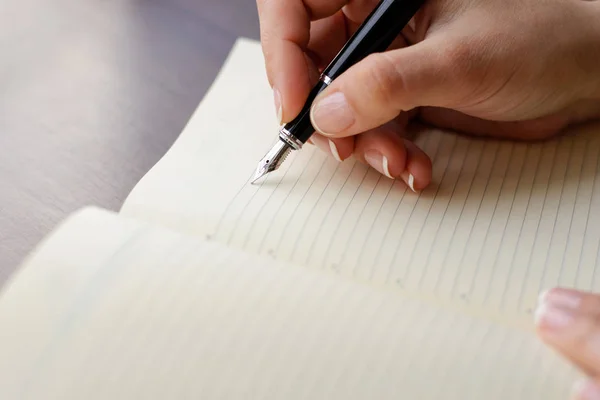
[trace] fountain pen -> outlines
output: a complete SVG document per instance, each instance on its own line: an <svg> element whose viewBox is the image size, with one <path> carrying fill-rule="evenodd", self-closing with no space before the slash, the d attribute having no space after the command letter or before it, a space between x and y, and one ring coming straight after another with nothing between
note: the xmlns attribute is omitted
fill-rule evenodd
<svg viewBox="0 0 600 400"><path fill-rule="evenodd" d="M269 173L278 169L292 150L300 150L304 144L315 132L310 119L310 110L313 102L319 93L325 89L338 77L349 68L371 54L385 51L422 6L425 0L382 0L371 13L320 76L320 80L310 92L302 109L296 118L280 128L277 142L259 163L251 182L254 183L259 179Z"/></svg>

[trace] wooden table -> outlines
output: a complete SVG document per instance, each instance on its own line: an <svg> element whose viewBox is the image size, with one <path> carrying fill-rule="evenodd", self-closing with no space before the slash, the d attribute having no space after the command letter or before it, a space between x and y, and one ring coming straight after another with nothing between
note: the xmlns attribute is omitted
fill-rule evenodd
<svg viewBox="0 0 600 400"><path fill-rule="evenodd" d="M259 27L255 1L248 0L5 0L0 3L0 189L0 287L34 246L70 213L85 205L95 205L117 211L127 194L148 169L165 153L179 134L215 77L236 38L242 36L259 39Z"/></svg>

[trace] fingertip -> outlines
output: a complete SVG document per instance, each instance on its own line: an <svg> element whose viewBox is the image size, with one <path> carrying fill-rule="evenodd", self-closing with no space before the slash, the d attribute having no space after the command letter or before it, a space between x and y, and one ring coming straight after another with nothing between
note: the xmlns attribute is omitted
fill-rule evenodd
<svg viewBox="0 0 600 400"><path fill-rule="evenodd" d="M342 161L347 159L353 155L355 147L355 137L346 137L344 138L334 139L330 139L331 143L335 144L339 155Z"/></svg>
<svg viewBox="0 0 600 400"><path fill-rule="evenodd" d="M397 126L391 123L360 135L355 136L354 155L359 161L372 167L384 175L394 179L401 179L413 192L418 193L430 184L432 179L432 162L426 153L409 140L402 138Z"/></svg>
<svg viewBox="0 0 600 400"><path fill-rule="evenodd" d="M359 161L369 165L382 174L392 179L400 178L406 167L406 151L403 143L396 132L386 127L379 128L356 136L355 143L355 155Z"/></svg>
<svg viewBox="0 0 600 400"><path fill-rule="evenodd" d="M401 178L410 189L415 193L419 193L420 189L418 188L420 187L415 184L415 178L413 174L407 169L401 174Z"/></svg>
<svg viewBox="0 0 600 400"><path fill-rule="evenodd" d="M432 179L432 164L431 160L427 154L412 142L408 140L403 140L407 155L406 158L406 167L403 175L403 179L412 190L417 193L429 186Z"/></svg>
<svg viewBox="0 0 600 400"><path fill-rule="evenodd" d="M322 151L331 156L340 163L351 156L354 150L354 138L352 137L336 139L327 138L317 133L312 135L311 140L314 145Z"/></svg>

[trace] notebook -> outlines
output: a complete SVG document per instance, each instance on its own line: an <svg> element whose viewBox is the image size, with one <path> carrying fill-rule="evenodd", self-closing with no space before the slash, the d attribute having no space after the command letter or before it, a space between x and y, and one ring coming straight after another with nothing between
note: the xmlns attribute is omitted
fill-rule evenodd
<svg viewBox="0 0 600 400"><path fill-rule="evenodd" d="M433 184L418 195L352 159L340 163L309 146L292 154L281 168L256 185L248 183L258 161L275 141L278 128L259 43L241 38L235 45L214 84L173 146L133 189L118 213L89 206L64 221L26 260L0 294L0 399L366 399L566 399L579 371L539 341L534 334L532 314L540 291L558 285L590 290L600 288L597 270L600 239L600 185L598 181L600 138L598 125L582 126L557 139L539 143L478 140L430 128L418 130L415 142L433 159Z"/></svg>

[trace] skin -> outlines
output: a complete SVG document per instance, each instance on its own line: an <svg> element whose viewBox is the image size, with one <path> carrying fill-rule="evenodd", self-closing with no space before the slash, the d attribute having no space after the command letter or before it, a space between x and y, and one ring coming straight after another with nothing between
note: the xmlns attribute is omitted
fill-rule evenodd
<svg viewBox="0 0 600 400"><path fill-rule="evenodd" d="M568 0L429 0L386 52L369 56L338 78L314 102L310 116L317 132L310 142L339 161L353 156L386 175L403 180L416 192L424 188L431 182L432 162L409 138L407 126L416 122L478 136L520 140L542 140L558 135L571 125L600 118L600 1ZM261 26L261 38L269 82L273 88L275 108L281 123L289 122L299 113L310 90L323 70L378 2L374 0L257 0ZM539 337L588 374L590 380L576 388L573 397L580 399L600 399L600 296L556 288L542 297L536 320Z"/></svg>

